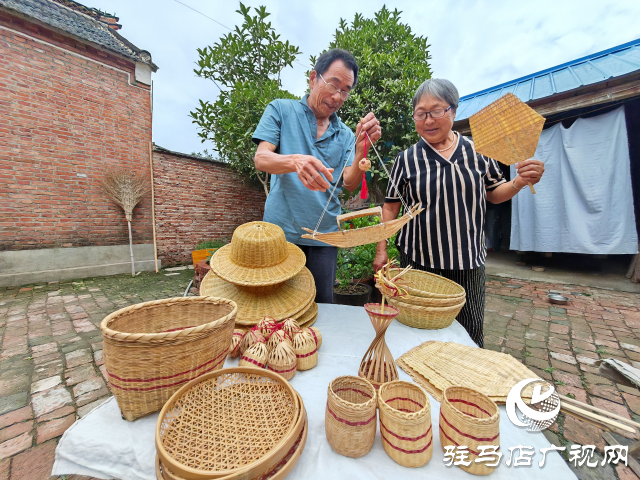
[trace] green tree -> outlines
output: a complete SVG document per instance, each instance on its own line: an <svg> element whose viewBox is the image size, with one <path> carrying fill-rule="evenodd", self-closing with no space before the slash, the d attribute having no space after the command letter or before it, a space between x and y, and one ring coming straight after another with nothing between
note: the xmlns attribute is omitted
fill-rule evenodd
<svg viewBox="0 0 640 480"><path fill-rule="evenodd" d="M269 174L255 170L254 159L256 147L250 139L267 105L276 98L297 98L281 88L280 74L283 69L291 66L300 50L287 41L283 42L267 19L269 15L264 6L253 9L257 15L251 16L251 8L240 3L240 9L236 12L243 16L243 23L213 45L198 50L199 58L195 72L200 77L211 80L219 89L219 95L215 103L199 100L199 106L189 114L199 129L198 133L203 143L208 140L213 142L213 147L217 152L220 160L226 162L239 173L260 181L268 196Z"/></svg>
<svg viewBox="0 0 640 480"><path fill-rule="evenodd" d="M328 49L340 48L350 51L355 57L359 66L358 84L349 98L343 105L339 113L341 120L354 130L358 121L371 110L381 122L382 138L375 146L389 169L398 153L418 140L411 115L412 111L411 101L418 86L431 76L429 48L427 38L415 35L409 25L400 22L401 12L396 9L392 12L384 6L372 19L366 19L360 14L356 14L350 25L342 18ZM368 156L372 164L372 181L368 187L379 201L384 195L388 178L374 152L370 148ZM311 57L311 64L315 64L315 57Z"/></svg>

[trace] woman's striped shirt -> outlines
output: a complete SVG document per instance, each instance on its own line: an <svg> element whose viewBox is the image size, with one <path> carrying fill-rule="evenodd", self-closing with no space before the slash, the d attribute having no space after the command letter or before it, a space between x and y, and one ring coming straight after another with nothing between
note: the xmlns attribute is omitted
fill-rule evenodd
<svg viewBox="0 0 640 480"><path fill-rule="evenodd" d="M409 207L421 203L425 210L401 229L396 240L397 247L415 262L427 267L456 270L466 270L476 268L484 264L486 254L483 239L487 192L506 182L496 161L475 152L473 141L468 137L458 136L457 144L451 158L447 160L423 139L397 156L391 174L385 202L400 202L398 192Z"/></svg>

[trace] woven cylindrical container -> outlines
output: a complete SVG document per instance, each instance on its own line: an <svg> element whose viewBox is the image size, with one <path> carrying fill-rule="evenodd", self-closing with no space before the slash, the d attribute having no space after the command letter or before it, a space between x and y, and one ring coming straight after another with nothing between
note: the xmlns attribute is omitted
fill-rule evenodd
<svg viewBox="0 0 640 480"><path fill-rule="evenodd" d="M221 368L227 355L237 310L236 304L230 300L212 297L178 297L142 303L123 308L107 316L101 324L105 365L111 388L124 418L131 421L159 410L174 392L187 382L205 373Z"/></svg>
<svg viewBox="0 0 640 480"><path fill-rule="evenodd" d="M265 317L257 323L256 328L263 336L267 341L273 332L278 329L277 323L274 318L269 317Z"/></svg>
<svg viewBox="0 0 640 480"><path fill-rule="evenodd" d="M376 433L376 418L377 396L373 385L365 379L352 376L343 376L335 379L328 385L327 402L325 414L325 431L328 442L337 453L352 458L358 458L368 453L373 445Z"/></svg>
<svg viewBox="0 0 640 480"><path fill-rule="evenodd" d="M397 380L382 385L378 392L379 421L383 446L388 455L397 463L406 467L420 467L429 462L433 453L433 437L430 405L427 394L424 390L417 385L406 381Z"/></svg>
<svg viewBox="0 0 640 480"><path fill-rule="evenodd" d="M242 329L234 329L228 351L228 357L234 358L240 355L240 344L243 337L245 333Z"/></svg>
<svg viewBox="0 0 640 480"><path fill-rule="evenodd" d="M302 330L298 322L291 318L287 318L282 324L282 330L286 331L290 336L291 338Z"/></svg>
<svg viewBox="0 0 640 480"><path fill-rule="evenodd" d="M253 367L266 368L268 353L267 348L265 344L261 342L256 342L247 349L242 355L238 365L239 367L246 366Z"/></svg>
<svg viewBox="0 0 640 480"><path fill-rule="evenodd" d="M278 344L269 352L268 359L268 364L269 370L273 371L288 380L294 377L297 369L297 358L291 344L287 341Z"/></svg>
<svg viewBox="0 0 640 480"><path fill-rule="evenodd" d="M279 343L285 342L292 345L292 340L288 333L283 330L275 330L271 335L267 343L267 349L270 353Z"/></svg>
<svg viewBox="0 0 640 480"><path fill-rule="evenodd" d="M469 466L459 465L463 470L476 475L488 475L494 471L495 467L488 467L485 462L474 462L480 453L479 446L499 446L499 410L496 404L485 395L467 387L451 386L444 390L440 410L439 424L440 434L440 440L444 451L446 446L458 446L463 445L468 447L469 455L468 460L472 462Z"/></svg>
<svg viewBox="0 0 640 480"><path fill-rule="evenodd" d="M311 369L317 365L318 359L317 347L314 338L307 332L302 332L295 335L293 341L293 346L297 359L297 370L302 371Z"/></svg>
<svg viewBox="0 0 640 480"><path fill-rule="evenodd" d="M318 328L314 327L309 327L302 329L306 332L307 330L309 334L313 337L318 349L321 347L322 343L322 336Z"/></svg>
<svg viewBox="0 0 640 480"><path fill-rule="evenodd" d="M252 345L255 343L267 343L260 331L255 329L250 329L252 330L247 331L243 338L242 338L239 351L241 355Z"/></svg>

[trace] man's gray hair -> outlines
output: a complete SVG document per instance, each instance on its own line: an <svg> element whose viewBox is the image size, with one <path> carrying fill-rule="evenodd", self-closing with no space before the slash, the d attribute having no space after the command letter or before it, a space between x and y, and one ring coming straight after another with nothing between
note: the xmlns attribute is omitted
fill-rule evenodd
<svg viewBox="0 0 640 480"><path fill-rule="evenodd" d="M457 89L451 81L444 79L437 79L433 78L425 81L420 85L415 94L412 101L413 108L415 111L416 106L425 95L430 95L451 105L453 110L457 110L459 99L459 94Z"/></svg>

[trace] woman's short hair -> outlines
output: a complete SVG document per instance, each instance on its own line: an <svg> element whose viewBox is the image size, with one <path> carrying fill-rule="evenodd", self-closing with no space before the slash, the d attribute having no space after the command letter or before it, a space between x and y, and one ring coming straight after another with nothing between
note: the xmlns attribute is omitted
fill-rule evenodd
<svg viewBox="0 0 640 480"><path fill-rule="evenodd" d="M354 77L354 82L352 86L353 88L357 83L359 68L355 58L351 53L346 50L338 48L334 48L323 53L319 56L315 64L314 69L318 74L323 75L336 60L341 60L347 67L353 71Z"/></svg>
<svg viewBox="0 0 640 480"><path fill-rule="evenodd" d="M413 109L415 110L416 106L425 95L430 95L451 105L453 110L457 110L459 99L459 94L457 89L451 81L444 79L437 79L433 78L425 81L419 86L412 100Z"/></svg>

